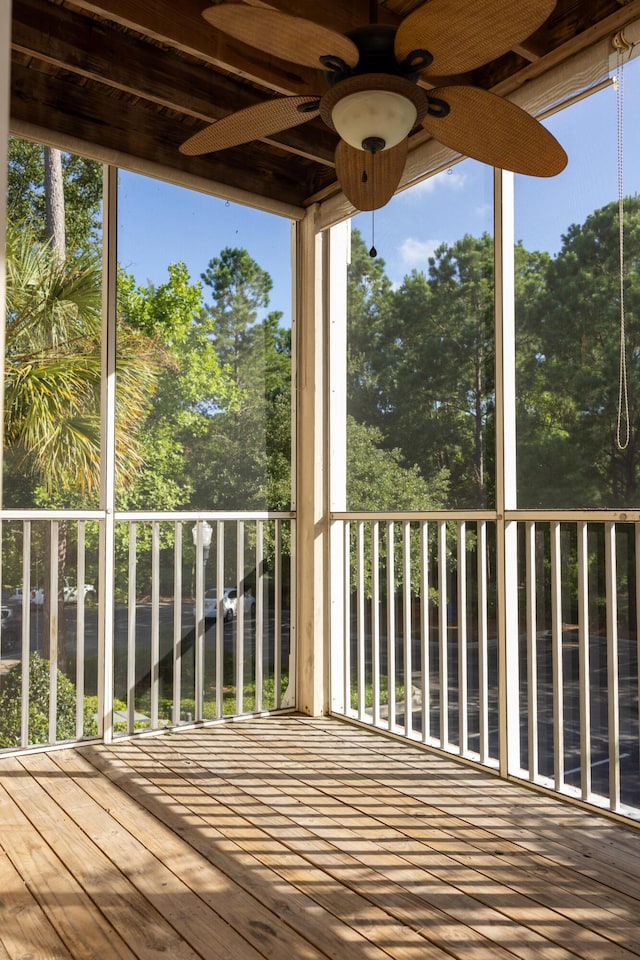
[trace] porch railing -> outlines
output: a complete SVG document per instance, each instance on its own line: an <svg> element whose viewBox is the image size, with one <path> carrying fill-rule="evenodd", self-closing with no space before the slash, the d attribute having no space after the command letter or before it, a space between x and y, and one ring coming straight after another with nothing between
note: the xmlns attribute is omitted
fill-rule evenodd
<svg viewBox="0 0 640 960"><path fill-rule="evenodd" d="M98 512L25 515L18 512L2 521L2 576L3 588L0 646L0 750L19 750L100 736L108 738L188 723L294 707L295 644L293 631L292 550L293 515L280 514L117 515L108 537L106 517Z"/></svg>
<svg viewBox="0 0 640 960"><path fill-rule="evenodd" d="M638 615L640 607L640 517L616 512L550 513L513 511L502 521L492 513L392 514L334 513L332 520L332 633L331 702L333 711L539 785L631 817L640 818Z"/></svg>

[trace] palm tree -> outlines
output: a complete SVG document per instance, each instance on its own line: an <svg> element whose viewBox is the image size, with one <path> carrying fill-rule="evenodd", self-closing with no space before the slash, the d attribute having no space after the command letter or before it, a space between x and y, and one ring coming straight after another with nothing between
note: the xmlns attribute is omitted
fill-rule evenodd
<svg viewBox="0 0 640 960"><path fill-rule="evenodd" d="M100 476L101 291L101 265L94 253L62 260L49 245L39 243L30 231L9 224L7 238L7 306L5 376L5 445L9 479L12 472L28 477L38 490L38 498L51 506L72 506L81 498L84 506L98 495ZM139 464L137 432L147 410L158 377L161 352L151 337L123 326L118 333L117 377L118 381L116 452L119 468L116 474L124 480L134 474Z"/></svg>
<svg viewBox="0 0 640 960"><path fill-rule="evenodd" d="M29 229L9 224L7 236L7 293L5 373L5 474L8 498L18 499L18 506L97 507L101 470L100 413L101 385L101 265L95 254L64 258L49 244L40 243ZM116 456L120 483L132 478L141 464L137 435L147 412L160 370L161 352L151 337L122 325L118 335L117 365ZM66 522L60 522L58 544L58 594L62 597L67 549ZM59 666L65 667L63 605L59 610ZM49 538L43 545L45 567L49 568ZM49 617L49 597L45 597L45 620ZM48 658L48 629L45 629L45 654Z"/></svg>

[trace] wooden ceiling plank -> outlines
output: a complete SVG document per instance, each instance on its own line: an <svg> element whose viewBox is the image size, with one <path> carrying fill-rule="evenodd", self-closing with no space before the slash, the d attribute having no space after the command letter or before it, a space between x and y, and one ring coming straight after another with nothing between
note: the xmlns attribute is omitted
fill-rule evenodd
<svg viewBox="0 0 640 960"><path fill-rule="evenodd" d="M599 41L615 34L626 25L640 18L640 0L630 0L623 7L574 36L519 71L490 88L496 93L505 96L520 88L529 81L539 76L573 56L594 45Z"/></svg>
<svg viewBox="0 0 640 960"><path fill-rule="evenodd" d="M209 26L201 16L201 11L208 5L200 0L180 0L179 15L174 4L156 0L134 3L129 0L74 0L75 6L167 45L176 48L224 69L286 95L312 95L318 92L318 86L322 76L321 72L279 60L224 36Z"/></svg>
<svg viewBox="0 0 640 960"><path fill-rule="evenodd" d="M250 145L204 157L184 158L178 150L182 130L171 118L160 115L143 101L130 102L117 100L89 84L82 86L14 62L12 68L12 117L50 130L75 137L104 148L146 158L173 169L209 179L258 195L299 206L314 182L315 170L327 170L300 159L294 166L286 155L261 145L260 149L252 149Z"/></svg>
<svg viewBox="0 0 640 960"><path fill-rule="evenodd" d="M122 91L209 123L234 111L264 101L257 90L216 72L210 67L151 44L131 34L111 29L108 24L90 19L43 0L14 0L12 47L23 54L108 85ZM280 147L330 166L334 164L335 136L318 120L312 134L288 131L273 139Z"/></svg>

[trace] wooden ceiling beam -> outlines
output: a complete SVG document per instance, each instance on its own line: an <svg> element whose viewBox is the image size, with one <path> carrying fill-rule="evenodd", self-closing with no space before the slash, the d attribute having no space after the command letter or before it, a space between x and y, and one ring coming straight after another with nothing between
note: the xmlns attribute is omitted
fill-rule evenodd
<svg viewBox="0 0 640 960"><path fill-rule="evenodd" d="M569 36L564 42L552 48L546 47L548 52L535 61L491 87L494 93L505 96L523 86L526 82L539 76L568 59L609 36L611 37L626 25L640 18L640 0L629 0L623 8L616 7L615 12L599 20L577 34Z"/></svg>
<svg viewBox="0 0 640 960"><path fill-rule="evenodd" d="M12 48L24 55L105 84L116 89L209 123L237 110L263 101L264 97L252 86L216 72L212 67L146 41L135 35L115 30L103 22L90 19L44 0L14 0ZM321 163L333 165L336 137L320 120L312 121L313 133L296 128L270 138L283 148ZM196 129L187 127L184 133L185 140Z"/></svg>
<svg viewBox="0 0 640 960"><path fill-rule="evenodd" d="M200 0L180 0L179 10L166 0L151 0L145 3L133 3L128 0L73 0L76 7L184 52L285 95L304 95L317 93L321 72L275 58L226 36L208 25L201 16L201 11L211 4Z"/></svg>
<svg viewBox="0 0 640 960"><path fill-rule="evenodd" d="M249 145L201 157L185 157L177 151L184 131L173 116L162 113L145 101L116 98L106 90L88 81L81 83L63 79L56 75L13 60L12 68L12 90L11 113L13 118L51 131L53 143L56 133L77 138L101 148L143 158L176 171L178 181L181 171L261 196L299 206L317 183L319 188L335 176L331 169L297 158L295 164L281 151L262 144L256 149Z"/></svg>

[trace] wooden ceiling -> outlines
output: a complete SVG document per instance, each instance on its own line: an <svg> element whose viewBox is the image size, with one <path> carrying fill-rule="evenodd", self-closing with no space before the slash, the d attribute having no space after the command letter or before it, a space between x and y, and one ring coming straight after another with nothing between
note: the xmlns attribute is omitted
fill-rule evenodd
<svg viewBox="0 0 640 960"><path fill-rule="evenodd" d="M180 155L178 145L205 124L240 108L282 95L322 93L326 88L324 73L279 60L215 32L200 15L212 0L84 0L13 0L12 65L12 118L18 131L25 126L51 132L51 142L74 138L95 145L92 154L106 159L116 153L162 165L179 179L185 173L281 203L304 206L337 192L333 158L337 137L319 118L268 139L197 158ZM640 18L640 0L558 0L555 10L540 29L507 54L464 77L462 81L507 94L572 55ZM271 6L288 13L309 18L342 33L370 21L370 0L273 0ZM379 0L378 22L396 24L419 4L421 0ZM427 139L423 131L411 138L410 149Z"/></svg>

